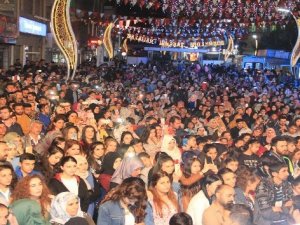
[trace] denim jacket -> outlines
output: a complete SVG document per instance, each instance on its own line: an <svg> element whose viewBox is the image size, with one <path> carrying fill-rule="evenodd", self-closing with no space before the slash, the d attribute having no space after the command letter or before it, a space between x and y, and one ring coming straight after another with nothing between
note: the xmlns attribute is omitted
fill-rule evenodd
<svg viewBox="0 0 300 225"><path fill-rule="evenodd" d="M124 210L121 206L119 202L120 201L108 201L99 206L97 225L125 225L125 217ZM152 208L150 204L148 202L147 206L146 211L145 225L154 225Z"/></svg>

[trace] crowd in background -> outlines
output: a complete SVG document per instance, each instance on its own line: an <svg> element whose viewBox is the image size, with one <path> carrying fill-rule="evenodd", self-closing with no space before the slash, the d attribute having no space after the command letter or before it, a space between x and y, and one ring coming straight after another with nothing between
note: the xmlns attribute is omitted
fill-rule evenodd
<svg viewBox="0 0 300 225"><path fill-rule="evenodd" d="M53 63L27 61L24 66L17 60L8 70L0 70L0 224L30 225L41 224L154 225L255 225L290 225L300 223L300 112L299 89L295 88L292 77L281 71L239 69L232 65L203 65L181 61L160 63L154 61L146 64L128 65L119 62L104 64L99 67L87 63L79 67L73 80L66 80L66 69Z"/></svg>

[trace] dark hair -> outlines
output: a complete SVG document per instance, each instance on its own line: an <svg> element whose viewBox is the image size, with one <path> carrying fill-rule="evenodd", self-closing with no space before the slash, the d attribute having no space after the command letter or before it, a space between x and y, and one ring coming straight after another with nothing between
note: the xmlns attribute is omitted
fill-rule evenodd
<svg viewBox="0 0 300 225"><path fill-rule="evenodd" d="M180 120L181 122L181 118L178 116L173 116L169 119L169 123L173 123L177 120Z"/></svg>
<svg viewBox="0 0 300 225"><path fill-rule="evenodd" d="M124 179L122 183L116 187L111 190L105 197L101 203L102 204L108 201L111 201L116 202L122 199L122 198L137 199L137 200L134 206L130 207L129 208L129 209L134 216L135 217L135 221L136 223L140 223L145 220L144 219L146 215L147 199L147 195L146 191L145 184L140 178L133 177L129 177L129 178Z"/></svg>
<svg viewBox="0 0 300 225"><path fill-rule="evenodd" d="M260 179L260 177L253 172L246 166L242 166L244 165L240 166L238 170L237 171L236 176L237 174L236 182L236 186L240 188L244 191L246 190L248 183L248 182L252 183L256 181L258 179Z"/></svg>
<svg viewBox="0 0 300 225"><path fill-rule="evenodd" d="M170 156L166 154L167 155L163 155L159 156L157 161L154 167L153 168L153 174L157 173L157 172L161 171L163 163L168 162L166 161L170 161L174 162L174 161L171 156Z"/></svg>
<svg viewBox="0 0 300 225"><path fill-rule="evenodd" d="M51 145L53 145L57 146L63 142L65 142L65 139L62 137L55 137L52 142Z"/></svg>
<svg viewBox="0 0 300 225"><path fill-rule="evenodd" d="M169 225L193 225L193 221L190 215L184 212L180 212L182 213L177 213L175 214L170 218Z"/></svg>
<svg viewBox="0 0 300 225"><path fill-rule="evenodd" d="M298 186L300 183L300 176L297 176L294 180L293 178L292 185L293 187Z"/></svg>
<svg viewBox="0 0 300 225"><path fill-rule="evenodd" d="M65 127L62 129L63 138L64 136L65 140L69 140L67 138L69 130L71 129L75 129L78 134L79 130L78 127L71 125L69 125Z"/></svg>
<svg viewBox="0 0 300 225"><path fill-rule="evenodd" d="M56 115L53 120L50 126L49 127L49 131L53 130L54 128L54 123L58 122L59 120L63 120L65 123L66 120L65 115L64 115L58 114L60 115Z"/></svg>
<svg viewBox="0 0 300 225"><path fill-rule="evenodd" d="M242 204L234 204L230 210L230 217L231 221L238 224L239 225L252 225L253 223L253 215L251 210L246 205Z"/></svg>
<svg viewBox="0 0 300 225"><path fill-rule="evenodd" d="M222 181L221 177L220 176L215 174L210 174L212 175L209 175L205 177L201 186L202 189L204 194L205 194L206 198L211 202L212 199L210 198L213 196L209 196L207 190L207 185L211 185L213 183L218 181Z"/></svg>
<svg viewBox="0 0 300 225"><path fill-rule="evenodd" d="M232 173L235 174L231 169L227 168L223 168L219 170L218 173L218 174L221 178L224 184L223 176L228 173Z"/></svg>
<svg viewBox="0 0 300 225"><path fill-rule="evenodd" d="M78 145L79 147L80 153L83 154L84 154L84 152L81 145L80 146L80 142L76 140L68 139L70 140L66 140L65 142L65 146L64 150L65 154L67 154L67 150L73 146L74 145Z"/></svg>
<svg viewBox="0 0 300 225"><path fill-rule="evenodd" d="M69 116L72 114L76 114L78 117L78 113L74 111L70 110L72 111L67 112L66 115L67 120L69 121Z"/></svg>
<svg viewBox="0 0 300 225"><path fill-rule="evenodd" d="M60 162L60 166L65 166L63 165L70 161L76 163L77 165L77 162L75 158L71 156L64 156L61 160Z"/></svg>
<svg viewBox="0 0 300 225"><path fill-rule="evenodd" d="M217 146L214 144L205 144L203 148L203 151L205 154L209 152L209 150L213 149L214 147L217 151Z"/></svg>
<svg viewBox="0 0 300 225"><path fill-rule="evenodd" d="M276 146L278 142L282 141L286 141L286 138L283 136L277 136L273 138L271 142L271 146Z"/></svg>
<svg viewBox="0 0 300 225"><path fill-rule="evenodd" d="M94 136L92 142L96 142L97 141L96 139L96 135L97 133L94 127L90 125L85 126L82 130L82 138L81 136L82 141L84 144L88 144L86 138L86 130L90 128L94 131Z"/></svg>
<svg viewBox="0 0 300 225"><path fill-rule="evenodd" d="M32 160L36 161L36 158L34 154L28 153L22 153L24 154L20 155L20 162L22 162L26 160Z"/></svg>
<svg viewBox="0 0 300 225"><path fill-rule="evenodd" d="M120 144L124 144L123 141L124 141L124 137L127 135L130 135L132 138L133 140L133 136L132 133L128 131L123 131L125 132L122 132L120 140Z"/></svg>
<svg viewBox="0 0 300 225"><path fill-rule="evenodd" d="M142 157L149 158L150 158L150 155L148 153L144 152L140 152L138 155L138 156L141 160Z"/></svg>
<svg viewBox="0 0 300 225"><path fill-rule="evenodd" d="M272 176L273 177L272 173L275 172L279 172L282 168L287 167L289 166L285 163L281 162L276 162L278 163L275 163L269 166L269 169L270 173Z"/></svg>
<svg viewBox="0 0 300 225"><path fill-rule="evenodd" d="M183 167L183 171L182 171L184 176L187 178L188 178L192 175L191 171L191 167L193 163L197 161L198 162L200 163L200 168L202 164L200 160L197 156L196 154L193 156L189 157L184 160Z"/></svg>
<svg viewBox="0 0 300 225"><path fill-rule="evenodd" d="M254 138L251 138L248 142L247 141L241 149L243 152L247 151L250 146L251 145L255 143L259 143L260 144L259 140Z"/></svg>

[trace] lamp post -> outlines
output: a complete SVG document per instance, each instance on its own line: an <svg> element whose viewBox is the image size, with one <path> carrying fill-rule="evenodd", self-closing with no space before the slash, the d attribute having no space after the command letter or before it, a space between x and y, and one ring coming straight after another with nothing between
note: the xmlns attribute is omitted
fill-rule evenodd
<svg viewBox="0 0 300 225"><path fill-rule="evenodd" d="M252 38L255 39L255 56L257 56L258 43L257 36L255 33L253 36L252 34Z"/></svg>
<svg viewBox="0 0 300 225"><path fill-rule="evenodd" d="M294 68L300 56L299 49L300 51L300 18L296 18L296 17L291 10L283 8L277 8L277 11L282 13L286 13L291 15L295 21L297 26L298 34L297 40L292 51L290 59L290 65L291 73L294 75L296 75L295 70L295 68ZM297 79L299 79L299 77L294 77Z"/></svg>

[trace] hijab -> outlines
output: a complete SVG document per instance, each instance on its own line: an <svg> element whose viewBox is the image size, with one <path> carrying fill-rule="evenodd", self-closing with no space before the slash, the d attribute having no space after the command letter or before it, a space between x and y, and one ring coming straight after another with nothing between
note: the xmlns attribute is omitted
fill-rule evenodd
<svg viewBox="0 0 300 225"><path fill-rule="evenodd" d="M92 189L91 185L88 181L87 178L88 180L89 173L88 169L86 171L82 172L77 169L75 174L79 176L79 177L83 179L87 186L88 190ZM83 163L88 163L86 158L84 156L80 155L74 155L76 156L72 156L76 159L77 163L77 165Z"/></svg>
<svg viewBox="0 0 300 225"><path fill-rule="evenodd" d="M50 223L46 221L44 217L42 215L41 207L39 203L37 201L29 199L21 199L12 203L10 207L14 214L17 220L19 225L50 225Z"/></svg>
<svg viewBox="0 0 300 225"><path fill-rule="evenodd" d="M128 156L123 159L121 165L115 171L112 177L111 182L119 184L121 184L123 180L129 177L131 177L132 171L133 173L136 169L145 167L143 165L143 164L140 159L136 156Z"/></svg>
<svg viewBox="0 0 300 225"><path fill-rule="evenodd" d="M176 163L181 163L181 153L178 147L177 148L177 143L175 138L173 136L169 135L164 135L162 143L162 148L161 146L162 152L163 152L167 153L175 162ZM175 141L175 146L173 150L169 150L168 148L171 141Z"/></svg>
<svg viewBox="0 0 300 225"><path fill-rule="evenodd" d="M110 152L105 155L103 160L102 169L101 173L104 174L113 175L115 171L115 169L113 167L116 160L117 159L122 157L116 152Z"/></svg>
<svg viewBox="0 0 300 225"><path fill-rule="evenodd" d="M51 218L50 222L53 223L65 224L67 222L72 218L66 211L66 209L67 205L70 200L77 199L78 201L78 211L76 216L74 217L79 217L83 218L84 215L80 207L80 200L78 196L70 192L63 192L59 194L53 199L51 206L51 208L50 212Z"/></svg>

